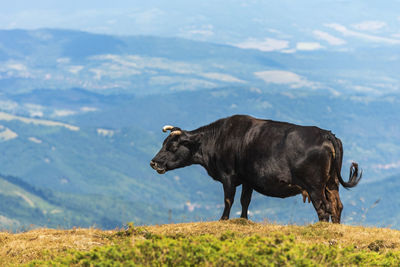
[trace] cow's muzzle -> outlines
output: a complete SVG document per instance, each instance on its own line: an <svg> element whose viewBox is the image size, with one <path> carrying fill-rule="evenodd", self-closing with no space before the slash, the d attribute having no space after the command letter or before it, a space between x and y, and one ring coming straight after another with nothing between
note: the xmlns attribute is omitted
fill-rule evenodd
<svg viewBox="0 0 400 267"><path fill-rule="evenodd" d="M166 172L166 168L164 168L160 166L155 162L154 161L150 161L150 166L160 174L164 174Z"/></svg>

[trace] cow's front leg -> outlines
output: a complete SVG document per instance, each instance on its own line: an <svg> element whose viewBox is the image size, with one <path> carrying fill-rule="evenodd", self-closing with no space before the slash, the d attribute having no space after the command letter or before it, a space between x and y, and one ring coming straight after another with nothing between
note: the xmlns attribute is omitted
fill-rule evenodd
<svg viewBox="0 0 400 267"><path fill-rule="evenodd" d="M220 220L228 220L229 218L230 211L234 201L234 197L236 192L236 187L230 183L228 182L227 182L223 184L224 194L224 201L225 207L222 216Z"/></svg>
<svg viewBox="0 0 400 267"><path fill-rule="evenodd" d="M241 218L249 219L248 218L248 208L250 203L253 190L251 187L246 184L243 184L242 186L241 201L242 209Z"/></svg>

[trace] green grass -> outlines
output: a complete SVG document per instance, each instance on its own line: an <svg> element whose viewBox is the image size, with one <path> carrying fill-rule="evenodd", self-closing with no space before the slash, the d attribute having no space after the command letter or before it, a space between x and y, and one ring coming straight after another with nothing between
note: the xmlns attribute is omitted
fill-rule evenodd
<svg viewBox="0 0 400 267"><path fill-rule="evenodd" d="M86 251L71 249L58 256L54 255L44 260L36 260L26 263L31 266L133 266L271 266L398 266L400 262L400 255L399 244L395 241L400 232L394 230L345 226L320 223L308 226L284 226L268 224L259 224L248 222L239 219L225 222L195 223L145 227L134 227L132 223L124 230L113 232L106 237L107 244L100 246L94 247ZM342 235L349 230L349 236ZM355 241L356 236L364 236ZM376 240L377 236L383 239Z"/></svg>
<svg viewBox="0 0 400 267"><path fill-rule="evenodd" d="M261 237L257 235L246 237L240 237L229 231L218 237L209 234L193 237L167 237L154 235L132 244L129 243L99 247L87 252L71 252L68 256L45 262L34 262L31 266L46 264L53 265L65 265L100 266L141 265L196 266L202 265L229 266L285 266L289 265L308 266L328 265L332 266L351 265L392 266L400 264L400 252L381 253L367 250L357 250L354 246L350 246L342 248L336 245L331 246L323 244L307 245L297 241L293 235L277 235L273 237Z"/></svg>

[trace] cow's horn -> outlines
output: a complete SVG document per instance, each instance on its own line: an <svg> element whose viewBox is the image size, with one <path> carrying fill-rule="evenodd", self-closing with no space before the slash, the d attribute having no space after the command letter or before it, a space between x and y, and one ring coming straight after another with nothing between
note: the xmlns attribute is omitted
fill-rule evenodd
<svg viewBox="0 0 400 267"><path fill-rule="evenodd" d="M165 125L162 129L163 132L166 132L168 130L172 130L174 127L170 125Z"/></svg>
<svg viewBox="0 0 400 267"><path fill-rule="evenodd" d="M170 135L174 136L175 135L181 135L182 133L182 131L178 130L174 130L176 131L172 131Z"/></svg>

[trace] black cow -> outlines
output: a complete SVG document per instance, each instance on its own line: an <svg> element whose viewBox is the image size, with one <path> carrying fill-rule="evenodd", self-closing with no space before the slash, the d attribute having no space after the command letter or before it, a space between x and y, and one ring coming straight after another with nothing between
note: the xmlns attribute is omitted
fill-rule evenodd
<svg viewBox="0 0 400 267"><path fill-rule="evenodd" d="M339 182L346 188L355 187L361 178L362 174L358 175L358 165L354 162L350 167L349 181L345 182L341 176L341 169L343 152L341 140L329 131L312 126L301 126L283 122L258 119L243 115L235 115L215 122L192 131L187 131L171 126L164 126L163 131L172 131L165 140L161 149L150 163L151 167L161 174L167 171L195 164L199 164L205 168L210 176L223 184L225 208L221 220L228 219L233 202L237 186L242 185L241 203L242 207L241 218L246 218L253 190L268 196L284 198L303 193L303 198L308 194L317 213L320 221L329 221L330 215L332 222L340 223L341 213L343 207L339 195Z"/></svg>

